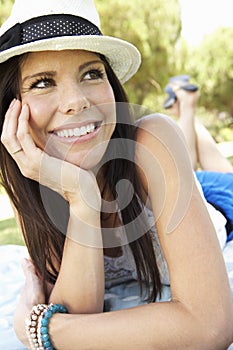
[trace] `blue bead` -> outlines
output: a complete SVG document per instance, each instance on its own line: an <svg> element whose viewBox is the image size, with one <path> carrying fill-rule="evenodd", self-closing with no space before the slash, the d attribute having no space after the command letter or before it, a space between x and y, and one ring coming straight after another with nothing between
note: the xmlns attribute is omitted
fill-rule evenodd
<svg viewBox="0 0 233 350"><path fill-rule="evenodd" d="M47 326L49 321L50 320L46 318L42 318L41 323L42 326Z"/></svg>
<svg viewBox="0 0 233 350"><path fill-rule="evenodd" d="M64 306L60 306L60 310L59 311L63 313L66 313L67 311L67 310Z"/></svg>
<svg viewBox="0 0 233 350"><path fill-rule="evenodd" d="M50 341L45 341L47 342L43 342L44 347L47 349L49 347L51 347L51 345Z"/></svg>
<svg viewBox="0 0 233 350"><path fill-rule="evenodd" d="M52 312L56 311L57 309L56 305L52 305L49 307L49 311Z"/></svg>
<svg viewBox="0 0 233 350"><path fill-rule="evenodd" d="M45 341L49 341L49 337L48 333L44 334L42 336L42 341L47 342Z"/></svg>
<svg viewBox="0 0 233 350"><path fill-rule="evenodd" d="M42 326L40 331L42 335L43 334L48 334L48 328L44 326Z"/></svg>
<svg viewBox="0 0 233 350"><path fill-rule="evenodd" d="M53 313L48 310L48 312L47 310L44 314L44 318L47 318L48 319L52 317Z"/></svg>

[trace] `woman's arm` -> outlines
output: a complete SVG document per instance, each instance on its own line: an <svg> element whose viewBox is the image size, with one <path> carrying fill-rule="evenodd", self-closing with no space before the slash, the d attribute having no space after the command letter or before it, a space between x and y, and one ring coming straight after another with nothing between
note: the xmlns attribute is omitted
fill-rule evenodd
<svg viewBox="0 0 233 350"><path fill-rule="evenodd" d="M50 297L50 302L59 303L67 307L69 313L95 313L103 311L104 293L104 269L102 241L102 236L100 226L100 214L95 210L91 209L86 205L78 201L77 205L75 204L70 206L70 216L65 244L63 254L62 261L58 277Z"/></svg>
<svg viewBox="0 0 233 350"><path fill-rule="evenodd" d="M70 215L61 267L57 281L50 297L50 301L62 303L67 306L69 312L86 313L91 313L100 312L103 310L104 288L104 279L102 237L100 227L100 218L101 198L95 177L92 172L84 170L74 165L59 159L51 157L36 146L31 136L29 123L30 115L29 107L25 104L23 108L21 102L17 99L13 106L10 106L6 114L1 140L14 159L23 175L40 183L48 187L57 192L69 202L70 208ZM12 150L19 148L20 152L12 154Z"/></svg>
<svg viewBox="0 0 233 350"><path fill-rule="evenodd" d="M180 132L170 121L161 117L155 118L151 117L141 123L138 135L138 142L136 162L146 175L141 179L149 191L149 199L157 220L156 224L162 248L169 267L171 285L172 301L164 303L156 303L119 311L93 315L56 315L52 318L50 326L50 335L57 349L73 349L77 347L81 349L143 349L182 349L225 350L233 340L233 312L230 291L226 272L222 256L212 223L206 211L205 206L193 181L186 176L192 176L192 171ZM165 182L163 187L161 181Z"/></svg>

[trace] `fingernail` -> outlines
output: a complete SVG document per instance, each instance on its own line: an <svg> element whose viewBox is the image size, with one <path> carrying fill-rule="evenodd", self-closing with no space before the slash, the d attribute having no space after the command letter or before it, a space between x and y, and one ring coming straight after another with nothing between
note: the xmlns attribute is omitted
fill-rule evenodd
<svg viewBox="0 0 233 350"><path fill-rule="evenodd" d="M22 111L24 114L26 110L27 112L27 104L23 104L25 105L22 105Z"/></svg>
<svg viewBox="0 0 233 350"><path fill-rule="evenodd" d="M11 102L9 108L13 108L16 102L16 98L14 98Z"/></svg>

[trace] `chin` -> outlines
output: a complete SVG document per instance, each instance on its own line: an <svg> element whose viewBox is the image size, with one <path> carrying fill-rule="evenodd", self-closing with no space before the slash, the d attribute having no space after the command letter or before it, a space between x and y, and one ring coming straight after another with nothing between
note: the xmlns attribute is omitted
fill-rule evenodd
<svg viewBox="0 0 233 350"><path fill-rule="evenodd" d="M85 170L91 170L99 166L97 165L100 164L102 158L104 154L103 152L102 154L85 156L86 157L82 157L79 155L75 154L71 156L66 157L65 161L66 161L81 168Z"/></svg>
<svg viewBox="0 0 233 350"><path fill-rule="evenodd" d="M67 161L68 161L86 170L98 169L98 167L103 165L101 160L102 160L105 153L108 145L108 141L104 141L95 147L90 150L71 154L67 156Z"/></svg>

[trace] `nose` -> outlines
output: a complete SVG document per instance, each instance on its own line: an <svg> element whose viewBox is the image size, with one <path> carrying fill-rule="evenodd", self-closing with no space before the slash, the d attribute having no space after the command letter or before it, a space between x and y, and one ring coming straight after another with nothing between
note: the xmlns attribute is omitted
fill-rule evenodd
<svg viewBox="0 0 233 350"><path fill-rule="evenodd" d="M84 91L79 87L75 84L71 84L68 86L64 86L64 87L61 92L60 97L60 111L62 114L69 115L74 115L80 112L85 109L89 108L90 107L90 103Z"/></svg>

